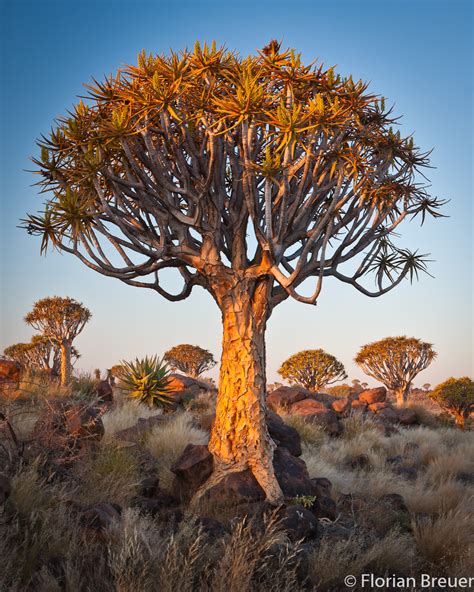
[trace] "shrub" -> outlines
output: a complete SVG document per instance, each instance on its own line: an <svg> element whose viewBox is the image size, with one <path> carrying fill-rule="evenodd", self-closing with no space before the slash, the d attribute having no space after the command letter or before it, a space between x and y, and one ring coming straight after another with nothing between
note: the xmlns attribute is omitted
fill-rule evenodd
<svg viewBox="0 0 474 592"><path fill-rule="evenodd" d="M463 377L458 379L450 378L437 386L428 396L433 400L443 409L454 416L457 425L464 430L466 420L474 409L474 381L467 377Z"/></svg>

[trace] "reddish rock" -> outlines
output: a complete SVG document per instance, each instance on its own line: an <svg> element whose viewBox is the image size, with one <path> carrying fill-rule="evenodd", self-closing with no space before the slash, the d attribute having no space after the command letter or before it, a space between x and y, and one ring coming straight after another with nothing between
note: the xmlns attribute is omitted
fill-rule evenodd
<svg viewBox="0 0 474 592"><path fill-rule="evenodd" d="M289 387L285 386L281 386L268 394L266 400L268 407L272 410L277 412L279 408L286 408L308 397L309 391L299 386L293 386Z"/></svg>
<svg viewBox="0 0 474 592"><path fill-rule="evenodd" d="M93 440L97 441L101 440L105 432L104 426L99 411L95 408L89 407L82 405L74 405L65 411L64 415L67 430L71 437L75 439L86 440Z"/></svg>
<svg viewBox="0 0 474 592"><path fill-rule="evenodd" d="M287 532L290 539L296 541L303 540L305 541L313 539L317 534L318 526L318 520L312 512L301 505L297 504L286 506L280 513L281 518L280 523L284 530Z"/></svg>
<svg viewBox="0 0 474 592"><path fill-rule="evenodd" d="M388 407L387 403L385 402L379 402L377 403L370 404L368 407L371 412L376 413L379 411Z"/></svg>
<svg viewBox="0 0 474 592"><path fill-rule="evenodd" d="M243 471L231 473L227 475L217 484L204 493L203 498L212 504L219 505L236 505L258 501L264 501L265 495L255 478L249 469Z"/></svg>
<svg viewBox="0 0 474 592"><path fill-rule="evenodd" d="M331 495L332 484L329 479L325 478L311 478L312 483L315 491L315 495L319 497L330 497Z"/></svg>
<svg viewBox="0 0 474 592"><path fill-rule="evenodd" d="M170 375L168 383L168 389L176 394L178 398L182 398L186 394L193 396L196 396L209 390L210 390L209 385L206 383L190 377L176 373Z"/></svg>
<svg viewBox="0 0 474 592"><path fill-rule="evenodd" d="M351 404L351 408L356 410L365 411L367 408L367 404L366 402L356 399L354 400L353 400Z"/></svg>
<svg viewBox="0 0 474 592"><path fill-rule="evenodd" d="M169 416L156 415L148 418L139 418L137 424L129 428L119 431L115 434L115 438L124 441L136 443L139 443L148 432L153 428L157 426L160 426L169 421Z"/></svg>
<svg viewBox="0 0 474 592"><path fill-rule="evenodd" d="M170 470L175 474L175 478L173 488L176 495L182 500L187 500L191 498L196 491L208 478L211 474L213 469L213 457L205 445L200 445L188 444L179 458Z"/></svg>
<svg viewBox="0 0 474 592"><path fill-rule="evenodd" d="M332 521L336 520L338 514L337 509L337 504L331 497L323 496L317 498L317 504L311 508L317 518L326 518Z"/></svg>
<svg viewBox="0 0 474 592"><path fill-rule="evenodd" d="M113 401L113 389L111 385L108 380L101 380L97 387L97 396L100 403L104 403L111 404Z"/></svg>
<svg viewBox="0 0 474 592"><path fill-rule="evenodd" d="M291 413L301 416L306 416L311 415L320 411L327 411L327 408L325 404L319 401L312 399L307 398L291 405Z"/></svg>
<svg viewBox="0 0 474 592"><path fill-rule="evenodd" d="M385 387L379 387L377 388L369 389L362 391L359 395L358 399L370 405L371 404L383 402L386 400L387 392Z"/></svg>
<svg viewBox="0 0 474 592"><path fill-rule="evenodd" d="M415 411L409 408L402 408L396 410L396 415L397 413L399 423L403 425L413 425L418 423L417 415L416 415Z"/></svg>
<svg viewBox="0 0 474 592"><path fill-rule="evenodd" d="M337 399L332 402L332 409L336 412L340 414L344 414L350 410L351 406L351 401L347 398L340 398L342 399Z"/></svg>
<svg viewBox="0 0 474 592"><path fill-rule="evenodd" d="M301 495L314 495L314 487L309 476L305 462L301 459L292 456L286 448L277 448L274 453L274 458L273 463L276 476L285 497L292 498Z"/></svg>
<svg viewBox="0 0 474 592"><path fill-rule="evenodd" d="M286 424L280 416L268 409L267 414L267 424L270 436L279 447L284 447L295 457L301 456L302 452L300 435L296 429Z"/></svg>
<svg viewBox="0 0 474 592"><path fill-rule="evenodd" d="M0 505L3 505L11 494L11 484L10 479L6 476L2 474L0 474Z"/></svg>
<svg viewBox="0 0 474 592"><path fill-rule="evenodd" d="M16 361L0 357L0 385L3 383L7 384L9 383L18 385L21 377L21 373L22 367L20 363Z"/></svg>

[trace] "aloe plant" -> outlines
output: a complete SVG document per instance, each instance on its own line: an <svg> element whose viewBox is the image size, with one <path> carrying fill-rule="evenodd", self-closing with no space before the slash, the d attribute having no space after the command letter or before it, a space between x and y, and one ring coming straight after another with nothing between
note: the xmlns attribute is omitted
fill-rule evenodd
<svg viewBox="0 0 474 592"><path fill-rule="evenodd" d="M154 406L166 408L172 405L174 401L174 392L169 389L170 376L170 370L167 364L156 356L150 357L147 356L143 359L136 358L135 361L128 362L124 361L121 362L120 382L119 386L128 392L129 397L138 399L139 401L152 407Z"/></svg>

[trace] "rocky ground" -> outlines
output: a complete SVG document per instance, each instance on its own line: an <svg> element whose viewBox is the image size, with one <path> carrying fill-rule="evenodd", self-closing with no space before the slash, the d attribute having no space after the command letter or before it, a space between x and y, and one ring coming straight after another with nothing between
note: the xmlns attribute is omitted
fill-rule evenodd
<svg viewBox="0 0 474 592"><path fill-rule="evenodd" d="M268 394L268 428L277 445L274 466L286 500L280 508L272 508L265 502L263 492L249 471L231 474L207 492L193 508L189 501L212 472L213 460L206 447L213 418L215 394L206 383L175 375L174 386L180 392L177 408L164 415L129 401L106 384L80 381L67 393L45 392L45 382L21 397L2 398L0 430L0 553L4 564L0 574L0 590L72 590L138 591L159 590L293 591L298 590L331 591L345 590L344 576L366 573L407 576L428 573L435 575L466 576L473 572L473 523L474 463L472 453L472 432L460 432L418 405L396 410L383 388L354 392L340 398L295 387L281 387Z"/></svg>

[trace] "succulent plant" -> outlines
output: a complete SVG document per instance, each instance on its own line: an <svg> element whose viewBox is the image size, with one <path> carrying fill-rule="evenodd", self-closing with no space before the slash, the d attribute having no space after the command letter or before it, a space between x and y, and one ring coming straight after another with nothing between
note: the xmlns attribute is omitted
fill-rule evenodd
<svg viewBox="0 0 474 592"><path fill-rule="evenodd" d="M169 377L170 371L167 364L156 356L149 357L147 356L143 359L136 359L130 362L124 361L121 362L120 382L119 387L127 391L129 397L135 398L146 405L166 408L172 405L174 401L174 392L169 389L170 378Z"/></svg>

